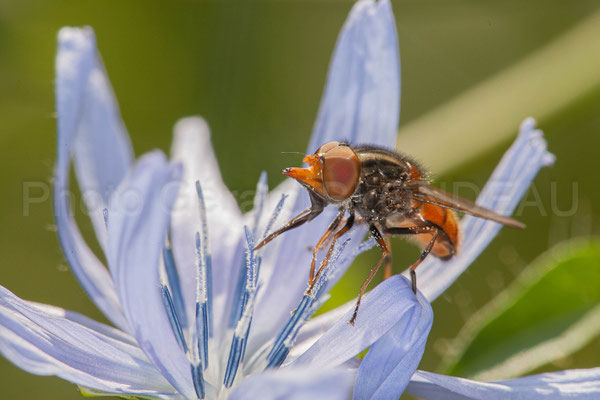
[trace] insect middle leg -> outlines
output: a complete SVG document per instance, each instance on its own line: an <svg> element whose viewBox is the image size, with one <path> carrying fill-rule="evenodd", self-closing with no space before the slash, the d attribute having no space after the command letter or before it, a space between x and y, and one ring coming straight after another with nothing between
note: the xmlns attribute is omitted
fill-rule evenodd
<svg viewBox="0 0 600 400"><path fill-rule="evenodd" d="M391 256L391 252L381 234L378 228L373 225L369 228L372 235L376 240L378 244L382 251L381 257L375 266L371 271L369 275L363 283L360 290L352 317L348 322L349 324L354 325L355 320L357 316L361 301L365 291L368 285L384 261L389 256Z"/></svg>
<svg viewBox="0 0 600 400"><path fill-rule="evenodd" d="M364 219L361 217L357 215L355 215L354 224L356 225L360 225L364 223ZM323 247L329 247L333 238L333 236L329 236L329 238L324 242ZM340 221L338 225L339 228L347 222L347 219L343 219L345 220ZM336 228L335 228L333 229L338 229Z"/></svg>

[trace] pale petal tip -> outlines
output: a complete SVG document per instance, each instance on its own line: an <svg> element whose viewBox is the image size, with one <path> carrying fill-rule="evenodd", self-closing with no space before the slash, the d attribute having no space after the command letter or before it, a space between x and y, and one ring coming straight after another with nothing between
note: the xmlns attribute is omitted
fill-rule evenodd
<svg viewBox="0 0 600 400"><path fill-rule="evenodd" d="M547 143L544 137L543 131L539 129L536 129L536 120L532 117L527 117L521 124L519 130L519 135L526 135L531 142L536 146L543 146L544 150L547 146ZM542 166L545 167L553 165L556 159L555 155L547 151L546 150L542 157Z"/></svg>
<svg viewBox="0 0 600 400"><path fill-rule="evenodd" d="M167 160L166 156L162 151L157 149L149 152L139 157L136 163L136 168L143 168L149 164L166 164Z"/></svg>
<svg viewBox="0 0 600 400"><path fill-rule="evenodd" d="M554 164L556 160L556 156L553 154L549 152L546 152L543 157L542 161L542 165L545 167L550 166Z"/></svg>
<svg viewBox="0 0 600 400"><path fill-rule="evenodd" d="M58 33L58 41L60 45L75 45L80 46L89 43L95 42L95 36L94 32L92 28L88 26L80 27L71 27L67 26L61 28Z"/></svg>
<svg viewBox="0 0 600 400"><path fill-rule="evenodd" d="M370 0L358 0L355 4L351 10L347 20L346 24L351 25L359 19L364 15L368 15L375 16L378 10L382 10L384 14L383 15L388 12L391 16L391 5L389 0L382 0L378 1Z"/></svg>
<svg viewBox="0 0 600 400"><path fill-rule="evenodd" d="M519 131L522 133L533 130L535 128L536 122L534 118L530 116L530 117L525 118L520 125Z"/></svg>
<svg viewBox="0 0 600 400"><path fill-rule="evenodd" d="M267 184L267 180L268 176L266 171L262 170L260 175L258 183L259 186L266 186Z"/></svg>
<svg viewBox="0 0 600 400"><path fill-rule="evenodd" d="M183 118L177 121L174 127L174 131L176 136L183 135L185 136L190 135L198 135L206 138L210 138L210 129L208 124L205 119L199 116L192 116Z"/></svg>
<svg viewBox="0 0 600 400"><path fill-rule="evenodd" d="M373 8L372 7L376 4L374 0L358 0L354 5L352 8L348 17L348 21L355 17L360 10Z"/></svg>
<svg viewBox="0 0 600 400"><path fill-rule="evenodd" d="M89 27L78 28L74 27L64 27L59 30L57 38L58 48L56 58L56 67L57 83L63 82L61 78L70 79L77 76L85 80L84 76L88 73L95 56L96 46L95 36L93 30ZM77 82L69 83L69 81L65 81L66 85L81 84L81 82Z"/></svg>

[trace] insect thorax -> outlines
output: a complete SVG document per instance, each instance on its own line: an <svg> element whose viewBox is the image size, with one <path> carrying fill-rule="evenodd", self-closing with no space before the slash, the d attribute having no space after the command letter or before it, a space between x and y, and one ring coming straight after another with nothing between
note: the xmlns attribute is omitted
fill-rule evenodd
<svg viewBox="0 0 600 400"><path fill-rule="evenodd" d="M401 213L406 213L411 210L409 193L405 184L410 178L411 164L398 156L387 151L376 149L356 149L361 163L361 175L359 183L352 199L354 210L369 222L380 222L386 219L390 214Z"/></svg>

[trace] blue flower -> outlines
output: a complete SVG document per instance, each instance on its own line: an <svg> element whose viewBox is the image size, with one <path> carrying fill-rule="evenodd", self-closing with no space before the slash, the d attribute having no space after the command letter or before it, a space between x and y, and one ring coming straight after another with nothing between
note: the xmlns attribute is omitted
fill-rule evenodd
<svg viewBox="0 0 600 400"><path fill-rule="evenodd" d="M329 221L325 216L285 235L256 253L253 244L280 223L307 206L307 195L292 182L285 182L269 194L264 174L258 182L254 211L243 215L222 181L212 149L207 124L196 116L176 123L171 162L158 150L134 160L133 152L90 29L63 28L59 34L56 89L58 120L58 146L55 176L54 206L60 243L73 273L91 298L115 327L104 325L79 314L55 307L22 300L0 286L0 353L29 373L58 376L78 385L87 393L167 399L228 398L236 399L317 398L395 399L405 390L425 398L549 398L558 392L580 397L598 395L600 370L569 371L488 384L417 371L433 318L430 302L455 280L501 228L496 223L467 217L462 221L464 236L463 252L451 262L442 264L430 258L419 267L422 294L414 296L405 277L397 275L376 286L365 298L354 327L348 324L353 302L312 319L312 315L357 254L373 245L371 241L361 242L366 230L357 227L336 248L331 262L311 295L305 294L310 252L306 251ZM351 140L389 146L394 143L398 119L400 84L396 32L390 2L363 0L355 4L340 34L309 149L342 136ZM533 120L526 120L515 143L504 157L478 201L483 205L509 215L540 168L552 161L540 131L535 130ZM90 250L71 215L68 193L71 161L108 267ZM371 346L364 360L355 359L356 354ZM574 386L587 382L585 391Z"/></svg>

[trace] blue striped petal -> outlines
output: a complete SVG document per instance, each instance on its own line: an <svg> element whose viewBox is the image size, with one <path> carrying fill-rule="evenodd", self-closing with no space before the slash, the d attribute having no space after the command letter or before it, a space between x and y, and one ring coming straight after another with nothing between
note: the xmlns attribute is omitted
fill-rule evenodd
<svg viewBox="0 0 600 400"><path fill-rule="evenodd" d="M354 398L359 399L398 398L403 391L420 361L432 323L433 316L430 305L421 294L416 299L406 279L400 276L393 276L372 290L364 300L354 329L347 324L354 301L321 315L309 322L304 330L298 335L299 342L292 352L288 365L295 366L310 357L310 362L306 366L315 367L337 365L346 360L353 361L352 356L373 343L367 355L360 365L354 389ZM382 297L376 301L378 306L368 309L364 308L371 295ZM312 355L313 347L317 345L318 353ZM349 344L349 349L343 348Z"/></svg>
<svg viewBox="0 0 600 400"><path fill-rule="evenodd" d="M181 172L181 168L167 164L164 155L158 151L141 157L130 174L113 194L109 218L109 229L108 258L111 271L124 312L131 326L132 332L143 351L167 380L183 395L193 399L196 395L193 384L189 362L172 329L170 314L163 301L163 294L159 270L163 246L165 242L171 209L176 197Z"/></svg>
<svg viewBox="0 0 600 400"><path fill-rule="evenodd" d="M171 151L172 159L183 164L183 176L177 202L172 216L171 227L172 248L180 276L195 277L197 268L195 234L202 231L199 200L196 189L196 181L200 182L204 195L207 221L210 238L208 248L212 258L212 264L220 267L213 269L212 284L214 304L213 324L215 337L223 336L223 332L220 328L226 313L218 311L226 309L227 294L233 290L230 286L236 283L239 264L234 264L234 258L243 252L243 242L242 217L236 201L223 182L210 140L210 131L206 122L201 117L189 117L178 121L174 130L174 138ZM194 279L182 280L181 285L189 321L195 321L196 291L196 283Z"/></svg>
<svg viewBox="0 0 600 400"><path fill-rule="evenodd" d="M353 371L343 370L297 369L290 368L283 370L273 370L261 374L253 375L244 380L231 394L227 399L232 400L275 400L279 399L294 400L314 400L318 399L337 400L345 400L350 397L353 375Z"/></svg>
<svg viewBox="0 0 600 400"><path fill-rule="evenodd" d="M167 399L177 397L176 392L154 367L141 350L129 341L128 337L109 327L90 320L80 315L49 306L38 306L32 303L25 302L4 288L0 286L0 352L15 364L31 373L42 375L54 375L86 387L108 392L138 394Z"/></svg>
<svg viewBox="0 0 600 400"><path fill-rule="evenodd" d="M504 381L490 382L479 382L461 378L436 374L417 370L406 391L422 399L440 400L534 400L559 399L582 400L595 400L600 398L600 367L590 369L568 370L529 376Z"/></svg>
<svg viewBox="0 0 600 400"><path fill-rule="evenodd" d="M73 146L74 167L81 192L94 227L96 235L101 246L106 248L106 231L102 210L108 207L109 197L122 180L132 164L134 156L130 141L120 116L117 103L100 57L94 49L92 56L92 66L87 77L84 81L80 100L79 109L74 110L77 114L77 123ZM90 39L95 43L93 35L90 30L73 29L72 33L80 35L90 34Z"/></svg>
<svg viewBox="0 0 600 400"><path fill-rule="evenodd" d="M290 367L330 368L340 365L377 341L393 329L396 333L401 333L400 337L395 338L397 343L417 343L418 339L424 341L428 335L432 320L432 313L427 302L416 299L407 280L401 276L397 275L387 279L367 294L363 300L354 326L347 323L352 314L354 302L345 305L347 312L308 349L291 363ZM394 348L389 351L398 350Z"/></svg>
<svg viewBox="0 0 600 400"><path fill-rule="evenodd" d="M356 142L372 143L391 147L395 141L399 110L400 76L396 29L390 3L386 0L379 1L363 0L355 4L339 36L330 69L327 84L309 147L308 152L313 153L318 146L328 141L346 139ZM270 259L270 253L284 248L269 267L274 269L265 273L267 279L265 293L259 300L255 317L256 325L265 331L272 331L284 324L295 304L305 291L312 254L310 250L325 231L326 227L334 218L337 211L330 207L320 217L295 230L286 233L279 239L280 245L269 244L264 251L264 260ZM309 205L308 195L296 183L290 193L290 209L281 214L291 218ZM348 248L356 248L365 235L366 229L359 227L352 232ZM333 285L353 261L349 259L336 266L336 274L327 285ZM250 338L249 348L255 349L263 345L261 337ZM279 224L287 222L282 219Z"/></svg>
<svg viewBox="0 0 600 400"><path fill-rule="evenodd" d="M400 397L421 360L432 324L433 316L431 306L422 295L418 294L417 299L420 306L415 308L415 312L407 319L398 323L369 349L368 353L361 363L355 385L353 398L358 400L367 399L394 399Z"/></svg>
<svg viewBox="0 0 600 400"><path fill-rule="evenodd" d="M396 28L390 1L361 0L354 5L339 35L331 63L325 89L308 150L310 154L320 146L327 141L346 139L354 143L368 143L391 147L396 140L400 102L400 67Z"/></svg>
<svg viewBox="0 0 600 400"><path fill-rule="evenodd" d="M64 28L59 32L56 62L56 98L58 134L57 155L53 196L53 203L59 241L72 271L82 286L99 309L116 325L124 330L128 330L128 326L122 314L113 283L107 270L86 244L74 220L71 216L69 174L71 154L80 130L86 130L81 126L79 117L84 113L85 96L95 92L89 78L94 70L98 76L98 65L94 36L91 29ZM101 207L93 219L97 231L101 231L100 238L105 237L104 220ZM105 182L114 182L119 178L115 177ZM85 168L87 175L94 175ZM101 101L97 99L91 103L96 104ZM93 182L90 177L86 182Z"/></svg>

